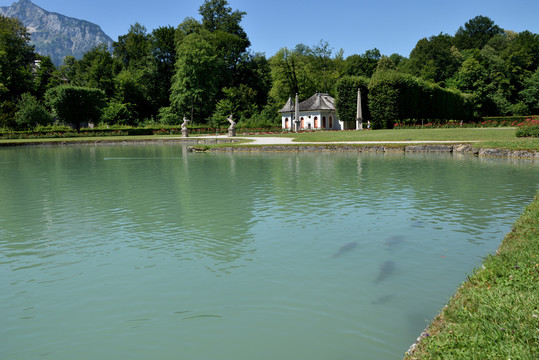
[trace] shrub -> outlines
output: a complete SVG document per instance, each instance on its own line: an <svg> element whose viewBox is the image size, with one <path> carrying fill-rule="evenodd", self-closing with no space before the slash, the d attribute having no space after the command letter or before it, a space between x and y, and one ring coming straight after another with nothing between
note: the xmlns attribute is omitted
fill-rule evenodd
<svg viewBox="0 0 539 360"><path fill-rule="evenodd" d="M111 102L103 111L101 118L102 122L109 124L129 124L132 122L133 116L132 112L131 112L126 104L115 102Z"/></svg>
<svg viewBox="0 0 539 360"><path fill-rule="evenodd" d="M174 111L172 107L163 107L159 109L158 118L160 124L169 125L175 125L180 124L183 122L180 118Z"/></svg>
<svg viewBox="0 0 539 360"><path fill-rule="evenodd" d="M39 125L47 125L52 123L53 119L51 115L41 103L33 96L29 93L24 93L21 97L19 104L19 111L16 112L15 116L15 120L19 127L30 128Z"/></svg>
<svg viewBox="0 0 539 360"><path fill-rule="evenodd" d="M530 119L526 119L524 122L517 124L516 136L519 137L539 137L539 119L535 119L531 118Z"/></svg>

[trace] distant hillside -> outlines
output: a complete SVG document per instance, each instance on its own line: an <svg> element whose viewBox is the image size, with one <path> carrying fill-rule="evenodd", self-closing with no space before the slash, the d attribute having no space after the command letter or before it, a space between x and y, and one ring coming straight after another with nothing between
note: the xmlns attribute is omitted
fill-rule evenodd
<svg viewBox="0 0 539 360"><path fill-rule="evenodd" d="M111 52L113 40L103 32L99 26L90 22L69 17L60 14L49 12L41 8L34 4L29 0L20 0L7 7L0 7L0 14L20 19L24 25L28 28L31 35L31 44L35 46L36 52L42 55L48 55L57 66L61 64L65 56L71 55L78 59L86 52L98 44L105 43Z"/></svg>

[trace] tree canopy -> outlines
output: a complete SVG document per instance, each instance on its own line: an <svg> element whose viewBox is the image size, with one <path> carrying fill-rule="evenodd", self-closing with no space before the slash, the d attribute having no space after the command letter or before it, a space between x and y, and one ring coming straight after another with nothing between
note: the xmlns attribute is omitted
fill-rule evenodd
<svg viewBox="0 0 539 360"><path fill-rule="evenodd" d="M379 121L378 126L389 126L392 121L404 117L411 120L430 117L441 119L451 116L467 119L471 108L474 116L523 115L539 112L539 35L529 31L515 32L503 29L486 16L476 16L457 29L453 35L442 33L419 39L407 58L398 54L383 54L376 48L344 57L344 49L335 50L324 39L313 45L299 44L291 48L283 47L270 56L251 52L249 36L242 25L246 12L232 8L227 0L203 0L198 10L199 20L189 16L176 26L161 26L149 32L143 24L135 23L114 42L112 54L104 45L98 45L77 59L71 56L66 57L62 66L57 69L47 56L39 56L31 45L28 31L18 20L0 15L0 127L13 128L43 122L28 120L33 116L41 116L44 103L57 119L77 125L88 120L108 124L140 125L160 122L169 124L186 116L196 123L220 125L231 112L237 120L251 123L278 124L277 110L298 93L301 102L317 92L328 93L336 98L339 115L348 122L355 119L355 98L358 86L362 89L364 118ZM82 94L92 100L83 106L85 113L75 118L75 109L85 101ZM461 112L450 112L448 105L460 107ZM421 107L417 99L429 104ZM437 113L432 106L445 110Z"/></svg>

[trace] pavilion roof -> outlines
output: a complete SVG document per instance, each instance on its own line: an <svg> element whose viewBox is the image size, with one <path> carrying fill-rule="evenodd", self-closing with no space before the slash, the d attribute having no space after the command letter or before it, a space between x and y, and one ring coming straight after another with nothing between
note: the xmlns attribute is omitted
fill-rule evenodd
<svg viewBox="0 0 539 360"><path fill-rule="evenodd" d="M299 104L299 111L306 111L329 110L335 110L335 102L334 98L327 93L317 93L312 96ZM290 96L288 100L283 108L279 111L280 113L293 112L295 111L295 106L294 102Z"/></svg>

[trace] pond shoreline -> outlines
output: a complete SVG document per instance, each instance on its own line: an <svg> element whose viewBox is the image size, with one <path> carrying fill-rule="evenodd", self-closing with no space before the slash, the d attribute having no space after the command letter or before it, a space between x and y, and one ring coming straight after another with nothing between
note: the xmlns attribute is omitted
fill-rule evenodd
<svg viewBox="0 0 539 360"><path fill-rule="evenodd" d="M79 140L54 139L45 141L0 142L0 147L43 146L110 145L148 144L153 143L182 143L188 145L188 152L365 152L396 153L400 152L411 153L433 152L440 153L467 154L483 157L494 157L532 159L539 159L539 151L529 150L515 150L500 148L475 148L471 142L447 141L439 141L373 142L303 143L292 142L291 138L270 138L266 137L258 138L231 138L222 136L220 137L197 137L183 138L177 137L153 139L104 139L95 140L87 138ZM246 140L251 142L239 143Z"/></svg>
<svg viewBox="0 0 539 360"><path fill-rule="evenodd" d="M419 144L407 145L403 143L399 144L386 145L380 144L371 145L365 144L310 144L262 145L253 145L211 146L189 146L188 150L192 152L298 152L367 152L396 153L400 152L409 153L419 153L428 152L462 154L469 154L484 157L499 157L510 158L539 159L539 152L528 150L490 149L479 149L470 144Z"/></svg>
<svg viewBox="0 0 539 360"><path fill-rule="evenodd" d="M405 355L404 360L423 359L428 356L436 359L441 354L450 357L458 354L462 357L477 356L491 359L493 354L503 356L498 353L502 349L506 352L503 357L519 356L529 351L530 359L533 355L534 347L533 341L538 315L538 310L532 296L537 290L537 272L538 268L536 252L539 232L537 230L539 207L539 191L534 199L515 222L511 231L504 238L495 254L490 255L483 259L481 266L468 276L448 302L409 348ZM519 326L507 336L505 326L514 322L514 318L519 319ZM471 334L477 337L469 344L459 344L459 339L467 339ZM491 326L490 313L496 313L497 325ZM518 302L508 299L512 295L526 299ZM462 309L470 316L458 316ZM515 280L515 278L521 269L525 273ZM496 344L491 344L494 337L498 340Z"/></svg>

